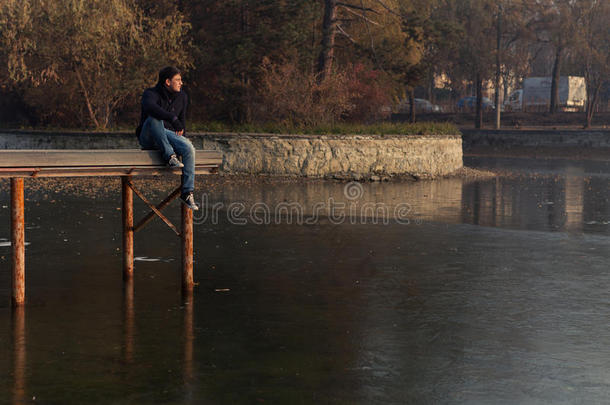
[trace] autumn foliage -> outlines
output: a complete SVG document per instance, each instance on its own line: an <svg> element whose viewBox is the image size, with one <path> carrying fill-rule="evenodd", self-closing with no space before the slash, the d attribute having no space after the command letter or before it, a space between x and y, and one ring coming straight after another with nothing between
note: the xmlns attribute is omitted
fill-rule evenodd
<svg viewBox="0 0 610 405"><path fill-rule="evenodd" d="M334 71L322 81L317 73L303 71L297 67L295 63L287 62L275 65L266 58L261 66L261 81L258 91L257 115L254 120L263 121L277 121L294 126L310 126L322 123L333 123L341 121L361 121L366 122L380 118L384 115L382 107L390 105L390 87L381 78L379 72L368 70L361 64Z"/></svg>
<svg viewBox="0 0 610 405"><path fill-rule="evenodd" d="M347 77L347 89L353 109L344 117L349 121L353 121L370 122L385 118L389 115L389 107L392 101L392 95L394 90L390 79L377 70L368 69L362 64L357 64L348 66L346 71Z"/></svg>

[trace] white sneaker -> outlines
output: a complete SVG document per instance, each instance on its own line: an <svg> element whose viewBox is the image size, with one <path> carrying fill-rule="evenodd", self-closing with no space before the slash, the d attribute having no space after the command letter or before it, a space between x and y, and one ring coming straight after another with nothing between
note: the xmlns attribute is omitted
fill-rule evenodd
<svg viewBox="0 0 610 405"><path fill-rule="evenodd" d="M184 166L184 164L178 160L177 156L175 154L171 156L167 164L168 164L169 167L176 168L183 168Z"/></svg>
<svg viewBox="0 0 610 405"><path fill-rule="evenodd" d="M195 211L199 210L199 206L195 203L194 197L192 191L191 193L183 194L180 198L183 204L184 204L189 208L194 211Z"/></svg>

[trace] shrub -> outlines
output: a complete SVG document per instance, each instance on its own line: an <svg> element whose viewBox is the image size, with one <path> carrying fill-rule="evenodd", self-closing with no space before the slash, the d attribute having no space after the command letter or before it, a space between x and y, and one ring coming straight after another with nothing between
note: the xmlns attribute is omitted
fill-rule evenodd
<svg viewBox="0 0 610 405"><path fill-rule="evenodd" d="M255 121L284 123L290 126L308 126L333 123L342 121L357 122L372 122L387 117L390 111L392 88L391 83L381 72L367 69L361 64L351 65L344 69L335 71L321 82L316 74L302 71L292 62L277 64L265 59L261 66L260 85L258 91L258 113Z"/></svg>
<svg viewBox="0 0 610 405"><path fill-rule="evenodd" d="M265 58L261 66L261 79L258 91L259 105L256 121L273 121L282 123L292 126L309 126L319 123L335 122L353 109L349 96L347 83L348 79L345 73L335 73L320 83L316 74L303 72L293 63L274 64L269 59Z"/></svg>
<svg viewBox="0 0 610 405"><path fill-rule="evenodd" d="M346 120L354 122L370 122L377 121L383 118L387 118L391 112L391 108L392 100L391 95L393 91L390 81L379 71L366 69L363 64L358 64L347 67L348 86L347 90L350 96L350 101L353 107L347 114Z"/></svg>

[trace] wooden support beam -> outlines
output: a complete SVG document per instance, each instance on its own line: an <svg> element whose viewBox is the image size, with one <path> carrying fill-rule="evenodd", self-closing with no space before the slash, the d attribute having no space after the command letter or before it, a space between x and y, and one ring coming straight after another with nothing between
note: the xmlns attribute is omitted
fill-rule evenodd
<svg viewBox="0 0 610 405"><path fill-rule="evenodd" d="M133 184L129 179L128 181L128 185L142 201L146 203L156 215L160 217L176 234L176 235L180 236L180 232L178 230L169 219L158 210Z"/></svg>
<svg viewBox="0 0 610 405"><path fill-rule="evenodd" d="M134 247L133 214L133 196L132 189L129 185L131 179L127 176L122 176L122 213L123 235L123 279L126 281L131 280L133 276L134 264Z"/></svg>
<svg viewBox="0 0 610 405"><path fill-rule="evenodd" d="M181 186L176 188L173 192L160 203L156 207L158 211L162 210L164 208L172 202L176 198L180 195L181 190ZM155 211L151 210L152 211L148 214L141 220L138 223L134 228L134 233L138 231L151 220L153 219L156 214Z"/></svg>
<svg viewBox="0 0 610 405"><path fill-rule="evenodd" d="M131 149L89 150L57 150L47 149L45 150L0 150L0 167L10 168L15 167L86 167L151 166L167 167L166 162L159 151ZM222 162L222 155L220 151L206 150L200 150L196 152L195 165L206 165L219 166Z"/></svg>
<svg viewBox="0 0 610 405"><path fill-rule="evenodd" d="M11 234L12 256L12 306L19 306L25 304L25 237L24 214L24 180L21 178L11 178Z"/></svg>
<svg viewBox="0 0 610 405"><path fill-rule="evenodd" d="M181 203L182 213L182 230L181 234L182 256L182 288L183 294L187 295L191 293L194 285L193 276L193 211L185 205Z"/></svg>

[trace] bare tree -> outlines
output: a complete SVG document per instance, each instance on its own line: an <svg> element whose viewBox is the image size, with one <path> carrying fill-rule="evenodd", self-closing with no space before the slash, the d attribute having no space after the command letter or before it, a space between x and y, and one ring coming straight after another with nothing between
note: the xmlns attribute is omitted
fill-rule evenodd
<svg viewBox="0 0 610 405"><path fill-rule="evenodd" d="M325 9L324 13L322 31L323 29L322 42L322 47L319 56L317 69L320 76L320 80L323 81L331 73L334 55L335 39L337 31L337 0L324 0Z"/></svg>
<svg viewBox="0 0 610 405"><path fill-rule="evenodd" d="M567 52L573 47L575 36L576 28L578 24L578 15L577 10L580 2L572 0L540 0L535 4L539 12L539 17L536 29L539 31L539 41L548 43L552 46L554 55L551 77L551 90L549 111L551 114L557 112L559 105L559 83L562 65Z"/></svg>
<svg viewBox="0 0 610 405"><path fill-rule="evenodd" d="M593 117L600 98L601 87L610 75L610 26L608 22L610 18L610 2L603 0L581 0L579 8L582 23L577 31L577 53L582 65L582 69L585 77L587 89L586 114L585 129L591 126Z"/></svg>

